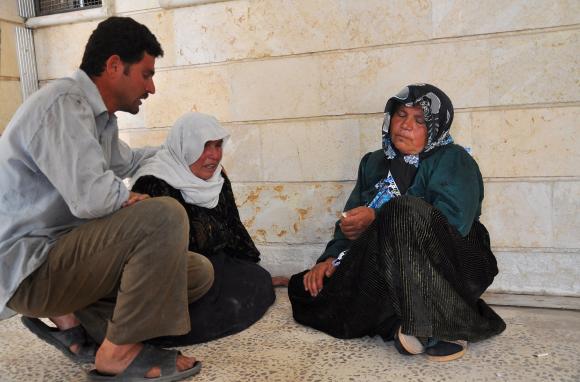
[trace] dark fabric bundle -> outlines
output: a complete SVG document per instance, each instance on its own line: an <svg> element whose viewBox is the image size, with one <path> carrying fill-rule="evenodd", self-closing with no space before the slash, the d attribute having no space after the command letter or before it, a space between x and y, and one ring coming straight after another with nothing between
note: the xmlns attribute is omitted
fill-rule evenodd
<svg viewBox="0 0 580 382"><path fill-rule="evenodd" d="M499 333L505 329L505 323L480 297L497 273L496 262L489 248L489 239L486 229L476 221L467 237L461 237L438 210L418 198L404 196L392 200L381 208L376 220L353 244L332 277L325 280L325 286L316 298L312 298L304 289L302 281L305 272L292 277L289 288L289 294L295 320L339 338L349 338L378 334L390 339L395 325L401 323L404 333L422 337L434 337L438 339L478 341Z"/></svg>
<svg viewBox="0 0 580 382"><path fill-rule="evenodd" d="M378 251L378 244L376 224L372 223L359 239L354 242L349 252L331 278L325 278L323 288L317 297L311 297L310 293L304 289L303 278L308 269L291 277L288 289L289 298L292 305L293 317L297 322L324 332L334 337L347 339L361 337L367 335L372 336L378 334L389 337L397 319L392 304L388 299L387 290L386 273L381 271L385 267L380 265L381 257Z"/></svg>
<svg viewBox="0 0 580 382"><path fill-rule="evenodd" d="M275 301L275 296L272 286L271 275L266 270L255 264L220 253L209 258L214 268L214 283L206 295L189 305L189 309L191 324L191 330L187 335L162 337L147 342L163 347L182 346L206 342L212 340L240 332L259 320Z"/></svg>

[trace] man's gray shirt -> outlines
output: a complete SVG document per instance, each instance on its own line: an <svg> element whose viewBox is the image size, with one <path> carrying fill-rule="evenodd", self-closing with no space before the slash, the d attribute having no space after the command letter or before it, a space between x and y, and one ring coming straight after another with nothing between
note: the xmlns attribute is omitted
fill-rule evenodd
<svg viewBox="0 0 580 382"><path fill-rule="evenodd" d="M69 78L60 79L46 86L31 96L17 111L0 138L0 320L15 313L5 306L22 281L44 262L51 247L60 236L90 219L98 218L109 214L121 208L122 203L128 199L129 192L121 179L133 175L141 161L154 153L155 149L132 150L118 138L118 129L115 115L109 115L97 87L82 70L78 70Z"/></svg>

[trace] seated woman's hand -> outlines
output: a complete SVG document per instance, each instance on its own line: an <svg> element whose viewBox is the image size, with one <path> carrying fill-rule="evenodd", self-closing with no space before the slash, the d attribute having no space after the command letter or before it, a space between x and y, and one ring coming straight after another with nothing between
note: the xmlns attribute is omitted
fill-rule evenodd
<svg viewBox="0 0 580 382"><path fill-rule="evenodd" d="M312 297L316 297L322 288L323 286L323 281L324 277L331 277L335 270L335 268L332 263L335 258L329 258L313 266L311 270L304 275L303 280L305 290L309 292Z"/></svg>
<svg viewBox="0 0 580 382"><path fill-rule="evenodd" d="M372 208L361 206L344 212L339 224L342 232L350 240L356 240L368 227L375 219L375 212Z"/></svg>

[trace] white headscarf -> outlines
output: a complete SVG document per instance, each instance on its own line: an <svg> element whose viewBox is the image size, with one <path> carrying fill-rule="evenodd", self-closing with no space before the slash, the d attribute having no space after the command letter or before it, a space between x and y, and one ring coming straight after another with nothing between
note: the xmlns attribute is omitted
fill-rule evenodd
<svg viewBox="0 0 580 382"><path fill-rule="evenodd" d="M180 190L184 200L188 203L207 208L213 208L217 205L224 180L221 174L222 165L218 165L212 177L207 180L200 179L192 173L189 166L195 162L201 157L206 142L223 139L224 146L230 135L219 123L215 117L206 114L190 112L179 118L172 127L165 142L157 153L152 157L145 160L131 181L131 188L141 176L151 175L163 180L173 187Z"/></svg>

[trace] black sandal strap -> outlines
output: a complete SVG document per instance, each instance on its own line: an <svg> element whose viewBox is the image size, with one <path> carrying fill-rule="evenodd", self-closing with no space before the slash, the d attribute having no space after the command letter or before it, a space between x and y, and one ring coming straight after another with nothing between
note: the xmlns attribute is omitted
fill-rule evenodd
<svg viewBox="0 0 580 382"><path fill-rule="evenodd" d="M161 370L161 376L171 375L177 372L176 365L177 356L179 352L175 350L170 350L158 348L151 345L145 344L143 348L137 356L127 368L119 377L143 378L150 369L154 367L159 367Z"/></svg>

